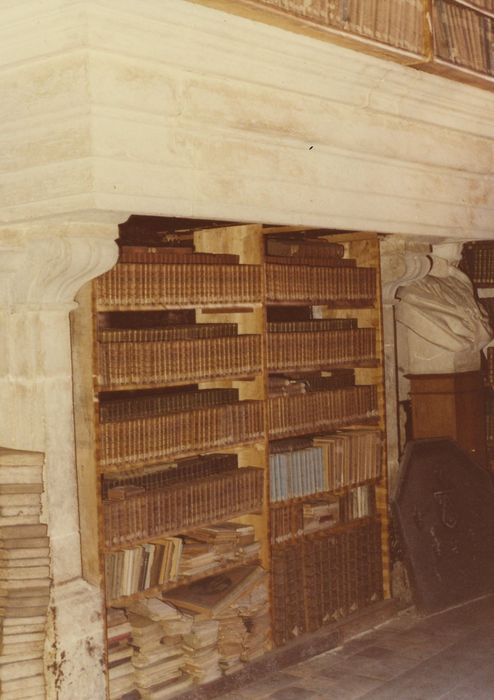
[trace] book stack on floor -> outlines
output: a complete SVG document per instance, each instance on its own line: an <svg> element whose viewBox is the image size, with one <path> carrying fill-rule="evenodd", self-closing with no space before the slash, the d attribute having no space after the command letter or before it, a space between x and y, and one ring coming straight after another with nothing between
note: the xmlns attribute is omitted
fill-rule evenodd
<svg viewBox="0 0 494 700"><path fill-rule="evenodd" d="M190 686L192 682L191 677L183 671L185 660L180 634L168 635L166 627L167 621L175 621L178 616L183 631L191 628L192 620L185 620L170 606L155 598L139 601L128 608L128 615L131 626L134 651L132 662L134 669L136 686L143 700L163 700L174 695Z"/></svg>
<svg viewBox="0 0 494 700"><path fill-rule="evenodd" d="M187 586L183 586L164 594L165 600L183 610L195 615L195 624L212 620L218 622L218 641L219 663L222 670L226 674L231 673L243 667L243 663L266 652L270 647L268 576L262 568L257 566L241 566L224 574L207 578Z"/></svg>
<svg viewBox="0 0 494 700"><path fill-rule="evenodd" d="M0 449L0 677L0 695L3 700L32 699L45 699L45 689L43 653L50 589L49 562L49 542L46 525L40 523L41 505L43 458L42 454Z"/></svg>
<svg viewBox="0 0 494 700"><path fill-rule="evenodd" d="M220 658L218 647L218 639L219 623L215 620L205 620L195 619L190 633L184 635L183 642L183 646L186 662L184 668L190 675L197 684L205 683L215 680L221 676L221 669L219 664Z"/></svg>
<svg viewBox="0 0 494 700"><path fill-rule="evenodd" d="M132 629L124 611L111 608L107 610L108 657L109 682L110 688L110 700L116 700L124 696L126 700L130 700L135 690L134 668L131 661L133 652L131 633Z"/></svg>

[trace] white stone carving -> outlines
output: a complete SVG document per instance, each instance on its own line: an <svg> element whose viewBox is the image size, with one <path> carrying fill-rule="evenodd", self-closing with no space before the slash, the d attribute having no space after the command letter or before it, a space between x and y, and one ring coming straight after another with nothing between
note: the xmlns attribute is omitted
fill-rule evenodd
<svg viewBox="0 0 494 700"><path fill-rule="evenodd" d="M398 293L401 302L396 308L396 320L407 329L408 354L409 358L408 371L413 374L427 374L471 371L480 369L480 350L489 343L493 335L486 312L481 308L474 297L472 284L466 275L456 267L461 251L461 244L434 245L431 257L432 264L429 273L421 279L401 288Z"/></svg>

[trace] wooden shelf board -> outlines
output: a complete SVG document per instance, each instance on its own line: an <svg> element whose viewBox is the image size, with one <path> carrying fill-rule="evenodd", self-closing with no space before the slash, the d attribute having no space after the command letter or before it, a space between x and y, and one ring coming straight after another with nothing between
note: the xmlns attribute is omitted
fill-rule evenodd
<svg viewBox="0 0 494 700"><path fill-rule="evenodd" d="M163 592L167 591L182 585L186 585L205 578L225 573L239 566L254 565L260 565L259 556L238 559L210 569L200 574L179 577L175 580L148 589L107 601L107 607L124 607L134 601L149 597L155 597Z"/></svg>

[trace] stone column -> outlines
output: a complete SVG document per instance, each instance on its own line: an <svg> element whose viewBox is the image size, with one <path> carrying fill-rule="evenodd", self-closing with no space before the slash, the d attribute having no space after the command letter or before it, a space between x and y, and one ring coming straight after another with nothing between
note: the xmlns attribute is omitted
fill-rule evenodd
<svg viewBox="0 0 494 700"><path fill-rule="evenodd" d="M50 543L52 590L45 653L48 697L60 700L94 700L105 697L105 683L103 671L103 603L100 590L82 578L75 452L69 312L75 307L74 296L83 284L111 268L117 260L117 226L112 224L62 222L54 221L0 229L0 402L2 419L0 423L0 446L45 453L42 520L47 523Z"/></svg>

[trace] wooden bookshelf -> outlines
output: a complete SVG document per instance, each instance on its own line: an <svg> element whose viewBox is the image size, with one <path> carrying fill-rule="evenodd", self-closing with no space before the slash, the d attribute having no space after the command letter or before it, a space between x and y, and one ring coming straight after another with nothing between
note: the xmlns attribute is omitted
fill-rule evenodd
<svg viewBox="0 0 494 700"><path fill-rule="evenodd" d="M317 629L317 620L342 618L351 609L389 595L389 569L387 487L384 470L379 469L379 475L372 479L346 477L344 488L335 489L331 482L326 490L317 487L310 493L311 480L303 486L304 496L289 494L288 499L277 497L272 503L271 538L273 550L273 631L276 644L286 643L296 633ZM345 260L355 260L355 267L307 267L304 276L299 275L299 262L292 266L288 257L280 291L275 279L268 288L268 319L282 305L276 295L285 295L284 306L293 305L293 313L300 318L301 296L314 301L307 308L306 317L314 319L351 319L364 334L372 338L373 350L366 362L356 359L351 344L344 348L347 330L340 330L341 346L349 352L347 366L354 369L355 386L280 398L271 398L270 402L283 403L279 412L286 424L280 429L273 406L267 412L273 422L268 431L270 438L313 438L312 445L317 446L317 433L330 434L342 428L365 429L375 425L374 433L379 434L379 458L384 465L384 406L379 258L378 238L371 234L332 234L316 239L342 245ZM375 533L379 530L379 547L374 533L368 566L381 573L371 579L376 589L364 591L365 584L342 580L336 586L340 592L329 604L331 582L327 582L328 590L324 592L325 584L313 576L315 542L336 542L335 547L347 547L347 538L355 529L364 532L366 528ZM341 368L336 357L327 351L325 363L310 365L303 356L313 357L314 351L310 342L301 343L295 331L291 357L288 331L283 358L286 376L294 372L299 380L307 368L320 373L322 379ZM304 504L318 503L324 518L333 517L336 497L341 517L344 502L350 493L369 497L368 512L358 513L348 521L337 520L331 524L305 528ZM365 398L363 415L344 408L345 400L338 409L333 423L330 405L315 400L320 393L324 399L354 391L361 392ZM300 467L311 470L303 460L319 459L303 455L312 448L305 446L297 450L292 444L291 453L297 452L298 470L294 468L295 460L287 451L283 474L299 488L297 473ZM271 486L277 494L280 467L277 462L278 448L270 460ZM277 524L273 517L283 509L288 535L275 534ZM304 614L295 620L289 609L294 605L304 608ZM296 576L288 563L292 556L301 563ZM339 565L346 571L352 564L343 555ZM286 588L298 591L295 600L286 596ZM277 237L281 233L265 229L265 237ZM289 235L295 246L297 232L292 230ZM332 498L333 503L325 508L324 501ZM278 566L286 573L277 577ZM316 331L311 342L316 343L318 336ZM294 410L290 410L292 404L301 404ZM274 272L268 265L267 276ZM300 321L304 329L308 321ZM355 452L352 459L360 459ZM317 287L311 294L311 285Z"/></svg>
<svg viewBox="0 0 494 700"><path fill-rule="evenodd" d="M123 228L120 243L125 261L81 291L72 319L77 448L84 576L107 593L107 608L126 608L141 600L154 599L173 587L196 584L214 575L236 578L238 567L259 564L271 578L273 613L271 630L277 630L279 609L276 574L281 544L272 544L271 510L287 506L304 509L316 498L336 502L342 517L329 528L317 525L296 538L310 569L319 547L344 547L345 582L331 579L326 585L349 588L338 610L339 617L389 595L387 497L384 446L384 403L378 236L371 234L312 233L294 228L241 225L188 227L172 235L187 252L151 246L155 232L146 233L144 216L137 236ZM379 472L368 466L322 487L313 480L313 488L269 505L272 439L289 438L305 441L343 428L350 436L368 432L378 436ZM252 534L256 555L235 556L196 575L179 575L182 546L207 557L217 547L215 529L227 526ZM273 266L266 252L270 236L337 249L340 261L291 265L288 259ZM308 568L304 568L311 603L319 612L310 618L306 601L304 623L298 632L313 630L324 606L315 595ZM350 573L354 567L359 582L371 571L370 587L364 591ZM213 529L212 539L199 539L200 528ZM276 298L280 278L284 279L281 300ZM279 382L291 385L285 396ZM282 634L274 634L277 644L286 640ZM290 393L304 385L304 394ZM139 235L145 242L139 251Z"/></svg>

